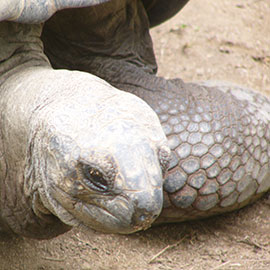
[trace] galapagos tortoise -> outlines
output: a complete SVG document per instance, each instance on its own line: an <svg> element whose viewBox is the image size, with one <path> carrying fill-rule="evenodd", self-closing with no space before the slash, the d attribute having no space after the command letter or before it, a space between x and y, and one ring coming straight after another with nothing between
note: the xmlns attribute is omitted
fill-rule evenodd
<svg viewBox="0 0 270 270"><path fill-rule="evenodd" d="M270 187L269 171L270 143L270 102L266 97L241 87L226 83L217 82L185 83L180 79L166 79L155 76L157 69L149 28L169 18L182 8L187 1L175 0L169 5L163 0L122 0L100 1L45 0L41 2L33 0L12 0L15 6L4 0L0 7L0 20L1 48L0 80L1 136L0 144L1 154L0 180L2 226L22 235L39 238L50 238L67 230L72 226L82 224L104 232L128 233L149 227L153 223L174 222L204 217L238 209L262 196ZM117 88L138 96L149 104L158 116L172 152L171 158L163 135L153 112L141 100L112 88L106 81Z"/></svg>

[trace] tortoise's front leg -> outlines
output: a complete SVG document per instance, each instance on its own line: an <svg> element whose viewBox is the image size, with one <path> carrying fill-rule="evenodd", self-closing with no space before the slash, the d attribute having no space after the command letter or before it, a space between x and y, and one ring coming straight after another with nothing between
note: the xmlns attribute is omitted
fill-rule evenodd
<svg viewBox="0 0 270 270"><path fill-rule="evenodd" d="M152 107L158 114L170 145L173 155L164 185L165 198L163 211L157 223L172 222L205 217L238 209L254 201L270 189L270 100L260 94L236 85L220 82L206 82L199 84L185 84L180 80L168 80L169 85L175 84L175 90L160 92L139 91L141 95Z"/></svg>
<svg viewBox="0 0 270 270"><path fill-rule="evenodd" d="M106 2L110 0L45 0L39 1L41 0L1 0L0 5L0 22L5 20L18 22L23 23L40 23L45 21L51 17L56 11L68 8L79 8L84 7L101 4Z"/></svg>

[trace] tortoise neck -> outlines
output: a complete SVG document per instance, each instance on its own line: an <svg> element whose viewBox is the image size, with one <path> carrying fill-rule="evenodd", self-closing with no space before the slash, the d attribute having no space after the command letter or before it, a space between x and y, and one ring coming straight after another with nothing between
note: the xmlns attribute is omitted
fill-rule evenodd
<svg viewBox="0 0 270 270"><path fill-rule="evenodd" d="M42 29L42 24L23 24L5 21L0 23L0 85L10 76L16 72L26 67L35 66L40 66L49 65L49 61L43 52L43 46L42 42L40 38Z"/></svg>
<svg viewBox="0 0 270 270"><path fill-rule="evenodd" d="M107 3L90 8L65 10L54 15L50 20L45 23L42 35L42 39L44 43L44 49L54 68L62 68L85 71L101 77L110 82L126 77L130 80L137 80L136 70L142 70L149 74L154 74L157 70L157 66L154 54L151 37L149 31L149 23L147 14L141 1L128 0L124 1L110 1ZM131 70L131 74L127 73ZM106 69L106 74L103 70Z"/></svg>

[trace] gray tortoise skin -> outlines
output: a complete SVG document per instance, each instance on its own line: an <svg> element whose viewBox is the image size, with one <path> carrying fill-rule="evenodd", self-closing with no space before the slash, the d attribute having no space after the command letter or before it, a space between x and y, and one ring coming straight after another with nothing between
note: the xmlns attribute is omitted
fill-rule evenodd
<svg viewBox="0 0 270 270"><path fill-rule="evenodd" d="M162 22L172 16L188 2L174 0L164 13L164 0L126 1L119 0L109 1L44 1L42 5L33 0L25 1L30 5L22 6L23 1L16 0L20 9L15 10L9 6L9 0L0 5L0 23L1 64L0 69L1 136L0 143L0 188L1 194L0 227L28 237L49 238L64 232L73 226L84 225L103 232L128 233L147 228L153 224L175 222L205 217L238 209L262 196L270 187L269 171L270 161L270 101L262 95L236 85L212 81L196 83L185 83L180 79L167 80L156 76L157 67L148 28ZM169 160L169 152L162 129L166 135L172 154ZM117 88L133 94L127 94L112 87L106 81ZM34 13L28 12L30 7L38 11ZM134 94L149 104L152 110ZM154 114L158 115L161 125ZM56 12L65 8L74 8Z"/></svg>

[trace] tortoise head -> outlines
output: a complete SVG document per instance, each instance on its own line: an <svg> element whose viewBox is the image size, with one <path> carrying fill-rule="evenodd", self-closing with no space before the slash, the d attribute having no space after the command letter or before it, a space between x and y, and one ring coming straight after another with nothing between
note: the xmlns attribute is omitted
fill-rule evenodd
<svg viewBox="0 0 270 270"><path fill-rule="evenodd" d="M104 92L85 91L78 94L74 92L69 96L62 97L60 102L52 102L38 112L38 125L35 126L29 149L29 154L32 166L31 172L27 175L37 178L33 182L38 181L39 187L35 191L40 198L42 205L66 224L73 226L81 224L103 232L114 233L130 233L142 229L148 228L161 211L163 203L162 187L163 181L163 174L169 162L170 151L166 144L166 139L156 115L145 102L134 96L111 88L110 91ZM45 210L34 204L33 209L37 214Z"/></svg>

